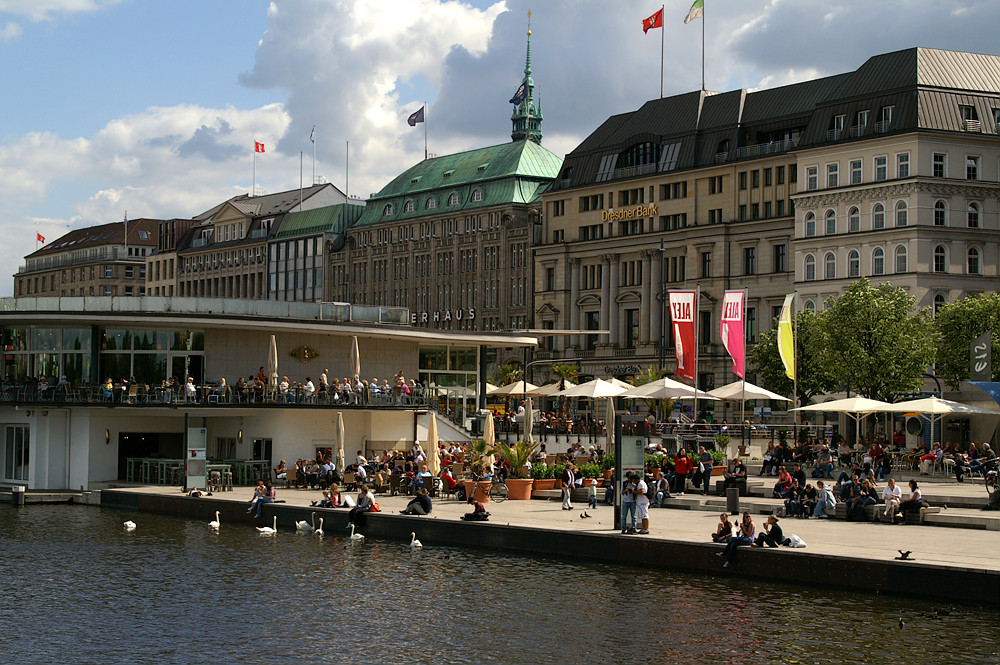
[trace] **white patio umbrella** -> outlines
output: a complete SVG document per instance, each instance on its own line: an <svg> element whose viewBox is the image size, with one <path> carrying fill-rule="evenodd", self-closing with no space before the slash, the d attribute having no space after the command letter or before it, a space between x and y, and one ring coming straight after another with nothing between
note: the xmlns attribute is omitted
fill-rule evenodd
<svg viewBox="0 0 1000 665"><path fill-rule="evenodd" d="M345 431L342 412L337 412L337 442L336 458L335 462L338 473L344 473L344 458L345 436Z"/></svg>
<svg viewBox="0 0 1000 665"><path fill-rule="evenodd" d="M627 390L633 387L631 384L627 383L616 378L612 377L613 378L607 379L607 382L618 387L621 387Z"/></svg>
<svg viewBox="0 0 1000 665"><path fill-rule="evenodd" d="M273 395L276 394L278 383L278 363L276 339L275 335L270 335L269 348L267 361L268 385L269 392Z"/></svg>
<svg viewBox="0 0 1000 665"><path fill-rule="evenodd" d="M537 388L539 386L519 380L519 381L499 387L490 394L494 395L522 395Z"/></svg>
<svg viewBox="0 0 1000 665"><path fill-rule="evenodd" d="M523 421L524 440L529 443L533 443L533 437L532 433L533 423L533 405L531 397L527 397L526 406Z"/></svg>
<svg viewBox="0 0 1000 665"><path fill-rule="evenodd" d="M931 424L931 432L933 433L935 424L943 419L945 415L957 414L962 415L985 415L1000 416L1000 412L981 408L932 396L932 397L911 400L890 405L890 408L884 410L894 413L908 413L913 412L926 415Z"/></svg>
<svg viewBox="0 0 1000 665"><path fill-rule="evenodd" d="M890 411L894 405L888 403L863 397L851 397L848 398L800 407L791 410L795 411L843 413L854 419L858 430L860 430L860 420L873 413L878 413Z"/></svg>
<svg viewBox="0 0 1000 665"><path fill-rule="evenodd" d="M579 397L599 398L604 397L612 397L617 396L625 392L627 388L620 387L602 379L596 379L552 394L556 396Z"/></svg>
<svg viewBox="0 0 1000 665"><path fill-rule="evenodd" d="M436 476L440 475L441 470L438 452L438 434L437 429L436 414L432 412L430 417L425 448L425 453L427 460L428 470L432 475Z"/></svg>
<svg viewBox="0 0 1000 665"><path fill-rule="evenodd" d="M625 392L621 393L620 397L631 399L686 399L696 397L707 400L719 400L711 394L667 377L663 377L657 380L638 386L633 386Z"/></svg>
<svg viewBox="0 0 1000 665"><path fill-rule="evenodd" d="M355 384L359 383L361 371L359 346L357 336L352 336L352 343L350 364L354 382Z"/></svg>
<svg viewBox="0 0 1000 665"><path fill-rule="evenodd" d="M485 384L486 388L486 395L491 395L495 393L498 388L498 387L488 382Z"/></svg>
<svg viewBox="0 0 1000 665"><path fill-rule="evenodd" d="M553 396L561 390L568 389L576 386L578 384L568 381L556 381L556 382L544 385L531 390L526 393L530 396Z"/></svg>
<svg viewBox="0 0 1000 665"><path fill-rule="evenodd" d="M722 400L729 400L738 401L760 399L787 401L791 401L790 399L748 382L739 380L708 392L709 395L716 397Z"/></svg>

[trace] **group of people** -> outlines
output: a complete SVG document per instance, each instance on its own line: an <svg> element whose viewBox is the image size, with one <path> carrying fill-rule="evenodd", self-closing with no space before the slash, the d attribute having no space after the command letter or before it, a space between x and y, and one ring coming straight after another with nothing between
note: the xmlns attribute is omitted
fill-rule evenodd
<svg viewBox="0 0 1000 665"><path fill-rule="evenodd" d="M735 525L729 521L729 515L725 513L720 514L720 521L715 531L711 536L714 543L725 543L725 548L715 555L726 558L722 567L730 567L734 562L737 548L741 546L762 547L766 546L773 548L789 544L790 540L784 536L779 517L775 515L768 516L762 530L758 532L750 512L744 512L740 524Z"/></svg>

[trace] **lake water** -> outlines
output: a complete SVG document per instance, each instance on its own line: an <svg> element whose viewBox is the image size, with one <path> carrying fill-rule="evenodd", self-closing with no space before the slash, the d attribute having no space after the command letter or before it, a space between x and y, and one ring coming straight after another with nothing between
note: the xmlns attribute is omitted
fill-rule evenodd
<svg viewBox="0 0 1000 665"><path fill-rule="evenodd" d="M223 524L218 534L201 521L88 507L62 506L0 507L0 557L4 592L0 604L0 650L6 663L336 663L712 663L879 663L899 665L1000 662L1000 611L767 584L461 549L427 542L423 551L411 551L406 543L370 541L352 547L345 532L316 537L283 530L275 537L262 537L252 526ZM121 525L127 518L139 524L130 534Z"/></svg>

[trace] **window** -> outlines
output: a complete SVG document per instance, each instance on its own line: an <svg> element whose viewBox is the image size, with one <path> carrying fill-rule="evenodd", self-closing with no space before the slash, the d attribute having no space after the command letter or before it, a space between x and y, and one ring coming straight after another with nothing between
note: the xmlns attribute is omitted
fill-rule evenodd
<svg viewBox="0 0 1000 665"><path fill-rule="evenodd" d="M426 200L425 207L427 209L436 209L437 205L437 197L430 197Z"/></svg>
<svg viewBox="0 0 1000 665"><path fill-rule="evenodd" d="M897 156L897 178L904 178L909 177L909 153L899 153Z"/></svg>
<svg viewBox="0 0 1000 665"><path fill-rule="evenodd" d="M739 173L739 190L743 190L747 189L747 171L743 171Z"/></svg>
<svg viewBox="0 0 1000 665"><path fill-rule="evenodd" d="M886 125L890 124L893 118L894 110L894 105L888 105L881 108L881 114L880 121Z"/></svg>
<svg viewBox="0 0 1000 665"><path fill-rule="evenodd" d="M898 201L895 207L895 225L898 227L903 227L908 225L907 205L904 201Z"/></svg>
<svg viewBox="0 0 1000 665"><path fill-rule="evenodd" d="M777 166L776 169L776 178L777 184L781 185L785 183L785 166Z"/></svg>
<svg viewBox="0 0 1000 665"><path fill-rule="evenodd" d="M811 212L806 214L805 219L805 237L812 237L816 235L816 224L815 215Z"/></svg>
<svg viewBox="0 0 1000 665"><path fill-rule="evenodd" d="M391 204L386 204L383 209L383 216L390 216L394 214L394 208L392 204L390 203Z"/></svg>
<svg viewBox="0 0 1000 665"><path fill-rule="evenodd" d="M712 332L713 328L712 321L712 311L701 311L699 314L699 329L700 343L704 345L708 345L712 343Z"/></svg>
<svg viewBox="0 0 1000 665"><path fill-rule="evenodd" d="M790 164L789 167L789 183L797 183L797 164Z"/></svg>
<svg viewBox="0 0 1000 665"><path fill-rule="evenodd" d="M740 221L746 221L748 218L748 214L747 205L741 204L738 209L738 216Z"/></svg>
<svg viewBox="0 0 1000 665"><path fill-rule="evenodd" d="M477 202L481 202L483 199L483 193L481 189L477 189L472 192L472 201Z"/></svg>
<svg viewBox="0 0 1000 665"><path fill-rule="evenodd" d="M946 154L940 153L934 153L932 159L932 176L935 177L942 178L946 177L947 170L946 167L946 161L947 157Z"/></svg>
<svg viewBox="0 0 1000 665"><path fill-rule="evenodd" d="M757 338L757 332L756 307L747 307L745 313L746 341L751 342L755 342Z"/></svg>
<svg viewBox="0 0 1000 665"><path fill-rule="evenodd" d="M723 176L714 176L709 178L709 194L719 194L723 193Z"/></svg>
<svg viewBox="0 0 1000 665"><path fill-rule="evenodd" d="M30 444L29 425L5 425L4 474L4 480L28 482Z"/></svg>
<svg viewBox="0 0 1000 665"><path fill-rule="evenodd" d="M850 168L850 177L852 185L857 185L862 183L862 177L863 175L862 170L863 162L860 158L855 160L851 160L849 164Z"/></svg>
<svg viewBox="0 0 1000 665"><path fill-rule="evenodd" d="M756 272L756 254L755 247L744 247L744 275L754 275Z"/></svg>
<svg viewBox="0 0 1000 665"><path fill-rule="evenodd" d="M880 202L874 206L872 215L873 221L873 229L885 229L885 211L884 207Z"/></svg>
<svg viewBox="0 0 1000 665"><path fill-rule="evenodd" d="M766 168L763 170L764 178L764 187L772 186L773 182L773 168Z"/></svg>
<svg viewBox="0 0 1000 665"><path fill-rule="evenodd" d="M837 231L836 218L836 214L834 210L830 210L826 212L825 235L835 235Z"/></svg>
<svg viewBox="0 0 1000 665"><path fill-rule="evenodd" d="M404 204L404 213L413 212L415 209L415 204L413 200L407 200Z"/></svg>
<svg viewBox="0 0 1000 665"><path fill-rule="evenodd" d="M874 158L875 180L878 181L883 181L887 179L887 156L879 156Z"/></svg>
<svg viewBox="0 0 1000 665"><path fill-rule="evenodd" d="M759 219L760 215L760 207L759 203L751 203L751 220L755 220Z"/></svg>
<svg viewBox="0 0 1000 665"><path fill-rule="evenodd" d="M933 212L933 222L935 226L946 226L946 206L944 201L939 200L935 202Z"/></svg>
<svg viewBox="0 0 1000 665"><path fill-rule="evenodd" d="M858 112L856 116L855 127L857 127L857 133L859 133L868 125L869 110L864 110Z"/></svg>
<svg viewBox="0 0 1000 665"><path fill-rule="evenodd" d="M894 254L895 258L895 265L894 272L898 274L907 272L907 251L905 246L901 245L896 247Z"/></svg>
<svg viewBox="0 0 1000 665"><path fill-rule="evenodd" d="M711 224L722 223L722 209L709 209L709 221Z"/></svg>
<svg viewBox="0 0 1000 665"><path fill-rule="evenodd" d="M804 279L807 281L812 281L816 279L816 268L815 257L811 254L807 254L804 260Z"/></svg>
<svg viewBox="0 0 1000 665"><path fill-rule="evenodd" d="M786 245L782 244L774 245L773 254L773 272L777 273L786 272L787 258Z"/></svg>
<svg viewBox="0 0 1000 665"><path fill-rule="evenodd" d="M459 204L459 197L457 193L453 193L448 196L447 202L447 206L455 206Z"/></svg>
<svg viewBox="0 0 1000 665"><path fill-rule="evenodd" d="M860 210L856 207L851 207L848 212L848 233L855 233L860 231Z"/></svg>
<svg viewBox="0 0 1000 665"><path fill-rule="evenodd" d="M856 250L851 250L848 254L848 278L856 278L860 276L860 253Z"/></svg>
<svg viewBox="0 0 1000 665"><path fill-rule="evenodd" d="M978 249L974 247L968 249L967 260L967 274L976 275L980 274L980 253Z"/></svg>
<svg viewBox="0 0 1000 665"><path fill-rule="evenodd" d="M712 257L711 252L705 251L701 253L701 277L706 278L711 277L711 271Z"/></svg>
<svg viewBox="0 0 1000 665"><path fill-rule="evenodd" d="M936 317L940 310L947 302L946 295L939 293L934 296L933 307L933 315Z"/></svg>
<svg viewBox="0 0 1000 665"><path fill-rule="evenodd" d="M814 166L806 167L806 174L807 190L816 190L818 187L818 167Z"/></svg>
<svg viewBox="0 0 1000 665"><path fill-rule="evenodd" d="M839 164L836 163L827 165L827 188L836 188L839 184Z"/></svg>
<svg viewBox="0 0 1000 665"><path fill-rule="evenodd" d="M824 258L824 279L836 279L836 258L833 252L828 252Z"/></svg>
<svg viewBox="0 0 1000 665"><path fill-rule="evenodd" d="M765 201L763 205L763 215L765 219L770 219L773 215L773 202L769 201Z"/></svg>
<svg viewBox="0 0 1000 665"><path fill-rule="evenodd" d="M753 170L751 173L751 186L754 188L760 188L760 170Z"/></svg>
<svg viewBox="0 0 1000 665"><path fill-rule="evenodd" d="M811 312L815 312L816 308L815 302L812 300L806 300L804 304L804 309Z"/></svg>
<svg viewBox="0 0 1000 665"><path fill-rule="evenodd" d="M939 273L943 273L947 272L947 259L945 246L940 245L936 245L933 251L933 272Z"/></svg>
<svg viewBox="0 0 1000 665"><path fill-rule="evenodd" d="M969 203L967 210L967 222L968 228L979 228L980 224L980 210L977 203Z"/></svg>
<svg viewBox="0 0 1000 665"><path fill-rule="evenodd" d="M966 180L979 180L979 170L980 158L977 156L966 156Z"/></svg>
<svg viewBox="0 0 1000 665"><path fill-rule="evenodd" d="M545 291L555 291L555 268L546 268L545 275Z"/></svg>
<svg viewBox="0 0 1000 665"><path fill-rule="evenodd" d="M884 256L884 250L881 248L877 248L873 251L872 258L872 273L875 275L883 275L885 271Z"/></svg>
<svg viewBox="0 0 1000 665"><path fill-rule="evenodd" d="M112 273L112 266L110 265L105 265L104 268L104 277L106 278L110 278L113 276Z"/></svg>

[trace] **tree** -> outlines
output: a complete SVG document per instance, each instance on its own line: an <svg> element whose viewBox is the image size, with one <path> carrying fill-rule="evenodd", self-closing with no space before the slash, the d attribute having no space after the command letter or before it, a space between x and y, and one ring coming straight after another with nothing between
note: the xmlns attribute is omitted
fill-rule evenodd
<svg viewBox="0 0 1000 665"><path fill-rule="evenodd" d="M579 373L578 367L565 363L556 363L551 366L551 372L553 376L559 379L560 384L559 387L563 391L566 387L565 383L578 377ZM559 417L564 420L567 420L569 398L565 396L559 396L558 401L559 407Z"/></svg>
<svg viewBox="0 0 1000 665"><path fill-rule="evenodd" d="M934 322L936 330L940 336L937 359L937 372L949 385L957 389L960 383L970 378L970 346L973 341L988 330L992 333L992 346L996 350L1000 333L1000 295L995 292L967 297L945 305L937 312ZM997 380L1000 375L1000 367L994 364L992 379Z"/></svg>
<svg viewBox="0 0 1000 665"><path fill-rule="evenodd" d="M809 310L803 310L793 315L793 327L795 331L795 348L798 379L798 406L808 405L815 396L829 392L838 386L826 360L824 346L825 342L821 315ZM748 357L749 364L755 373L760 375L765 388L786 396L792 394L795 382L788 377L778 352L777 335L777 322L771 329L761 334Z"/></svg>
<svg viewBox="0 0 1000 665"><path fill-rule="evenodd" d="M936 331L926 309L914 312L915 299L903 289L888 283L873 286L864 278L851 284L841 296L829 298L821 318L825 341L824 347L830 368L838 379L847 383L851 390L869 398L891 402L898 393L912 392L922 385L922 376L935 358L937 343Z"/></svg>
<svg viewBox="0 0 1000 665"><path fill-rule="evenodd" d="M653 410L659 419L664 419L672 413L678 400L676 399L645 399L644 401L648 408ZM663 369L655 369L651 366L636 375L629 377L628 382L635 386L641 386L663 378L668 372Z"/></svg>
<svg viewBox="0 0 1000 665"><path fill-rule="evenodd" d="M494 375L495 385L502 387L514 383L520 379L522 375L522 370L517 364L511 363L498 366ZM510 395L504 396L504 414L510 414Z"/></svg>

